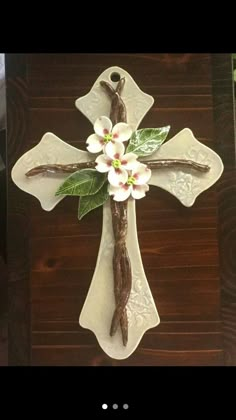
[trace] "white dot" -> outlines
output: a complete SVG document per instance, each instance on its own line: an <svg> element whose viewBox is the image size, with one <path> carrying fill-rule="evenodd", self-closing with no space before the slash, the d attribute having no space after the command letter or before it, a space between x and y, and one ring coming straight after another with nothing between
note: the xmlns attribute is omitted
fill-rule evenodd
<svg viewBox="0 0 236 420"><path fill-rule="evenodd" d="M102 404L102 408L105 409L109 408L108 407L108 405L106 404Z"/></svg>
<svg viewBox="0 0 236 420"><path fill-rule="evenodd" d="M124 404L123 407L123 409L128 409L129 407L129 405L128 404Z"/></svg>
<svg viewBox="0 0 236 420"><path fill-rule="evenodd" d="M118 404L113 404L113 409L118 409Z"/></svg>

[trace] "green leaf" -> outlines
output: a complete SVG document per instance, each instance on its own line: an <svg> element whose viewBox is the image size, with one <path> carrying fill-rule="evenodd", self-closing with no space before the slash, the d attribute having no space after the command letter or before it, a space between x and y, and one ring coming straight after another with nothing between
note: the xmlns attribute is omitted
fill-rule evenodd
<svg viewBox="0 0 236 420"><path fill-rule="evenodd" d="M78 217L80 221L87 213L88 213L92 210L104 204L108 198L109 197L108 190L108 184L109 183L105 182L101 189L95 194L93 195L80 197L78 213Z"/></svg>
<svg viewBox="0 0 236 420"><path fill-rule="evenodd" d="M100 173L96 170L92 169L84 169L74 173L68 177L58 189L55 195L64 195L81 196L85 196L95 194L100 190L107 178L107 174Z"/></svg>
<svg viewBox="0 0 236 420"><path fill-rule="evenodd" d="M159 128L147 128L138 130L133 133L130 139L126 152L132 152L136 154L140 157L148 156L154 153L161 145L165 140L167 136L170 129L170 126Z"/></svg>

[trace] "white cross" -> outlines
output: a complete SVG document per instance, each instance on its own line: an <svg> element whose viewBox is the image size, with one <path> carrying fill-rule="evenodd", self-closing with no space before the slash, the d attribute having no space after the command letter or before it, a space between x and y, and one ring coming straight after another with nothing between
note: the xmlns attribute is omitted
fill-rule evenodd
<svg viewBox="0 0 236 420"><path fill-rule="evenodd" d="M111 357L117 359L125 359L136 349L145 331L158 325L160 320L145 274L141 258L137 233L135 207L135 200L131 199L128 202L128 230L126 243L131 262L132 274L132 288L127 307L127 311L129 323L129 338L126 348L122 343L120 328L112 338L109 334L111 321L115 306L112 259L113 258L114 240L109 201L103 205L103 224L101 241L95 270L87 296L79 318L80 325L93 331L102 349ZM206 173L201 173L189 168L177 168L152 170L152 177L148 183L164 189L176 197L185 206L189 207L193 205L198 195L213 185L221 175L223 170L223 164L219 156L209 148L199 142L194 136L190 129L185 128L164 144L152 155L150 159L190 159L210 166L210 171ZM18 187L38 198L43 209L49 211L53 209L64 197L55 195L56 191L68 174L63 174L59 176L38 175L31 178L26 178L25 173L34 167L43 164L82 162L94 160L92 155L67 144L52 133L45 133L39 144L23 155L16 163L12 170L12 179ZM100 115L110 115L110 102L100 85L101 80L107 81L115 88L117 83L111 81L111 74L116 73L125 78L125 85L121 96L127 108L128 123L135 131L155 100L140 90L130 75L124 70L118 67L111 67L104 71L99 77L88 94L76 101L77 108L93 123Z"/></svg>

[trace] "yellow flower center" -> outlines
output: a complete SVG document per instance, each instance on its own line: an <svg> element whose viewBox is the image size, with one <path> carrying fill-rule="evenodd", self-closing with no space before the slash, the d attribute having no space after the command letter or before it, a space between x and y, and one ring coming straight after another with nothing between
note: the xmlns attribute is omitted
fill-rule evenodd
<svg viewBox="0 0 236 420"><path fill-rule="evenodd" d="M107 133L109 134L105 134L103 139L105 144L106 143L107 143L111 141L113 137L112 134L113 133Z"/></svg>
<svg viewBox="0 0 236 420"><path fill-rule="evenodd" d="M116 159L112 161L112 166L116 169L120 168L121 164L121 161L118 159Z"/></svg>
<svg viewBox="0 0 236 420"><path fill-rule="evenodd" d="M134 184L135 182L135 178L132 176L130 176L127 181L127 185L129 185L129 186Z"/></svg>

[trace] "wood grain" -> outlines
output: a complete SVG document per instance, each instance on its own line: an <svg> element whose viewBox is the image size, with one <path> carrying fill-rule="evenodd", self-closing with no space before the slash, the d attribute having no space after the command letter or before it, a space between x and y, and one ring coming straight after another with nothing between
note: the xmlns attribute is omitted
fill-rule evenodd
<svg viewBox="0 0 236 420"><path fill-rule="evenodd" d="M232 59L230 55L225 55L222 54L213 56L213 77L214 99L215 129L215 136L218 148L225 165L225 170L217 188L218 189L219 211L219 234L220 256L221 294L221 311L223 323L224 359L227 365L236 365L236 266L235 262L236 248L236 180L235 157L235 128L233 116L234 112L233 83L232 74Z"/></svg>
<svg viewBox="0 0 236 420"><path fill-rule="evenodd" d="M25 151L27 147L28 107L28 101L26 77L26 63L24 55L6 55L7 109L7 145L8 167L8 187L7 196L8 202L7 225L7 233L8 237L7 248L7 254L9 278L8 289L9 299L8 303L9 341L9 365L28 365L30 362L30 318L29 279L29 250L28 246L29 236L29 197L21 192L12 182L10 176L12 167L15 162Z"/></svg>
<svg viewBox="0 0 236 420"><path fill-rule="evenodd" d="M16 127L9 136L9 152L12 164L22 152L37 144L44 132L51 131L70 144L85 149L84 141L93 129L88 120L74 108L74 100L87 93L98 76L104 69L117 63L131 73L135 80L142 89L155 97L155 105L142 122L141 127L171 125L169 138L188 125L199 140L220 153L231 166L230 172L218 187L213 186L199 197L193 208L186 209L171 195L157 188L151 188L146 199L137 203L137 220L140 246L146 274L161 317L161 325L145 334L136 352L125 361L111 360L99 347L94 334L78 325L78 318L91 281L100 241L102 216L101 208L91 212L79 224L77 218L78 200L70 197L60 202L53 212L44 212L36 200L15 189L10 199L12 221L20 230L10 231L12 244L11 277L18 280L19 288L18 302L27 300L29 283L31 296L31 316L32 364L40 365L220 365L233 360L235 333L225 333L222 341L220 270L226 285L227 299L223 297L224 327L231 331L235 326L232 279L234 268L233 257L228 264L222 263L222 251L228 260L223 242L230 237L230 255L233 255L234 239L233 183L232 130L227 131L227 139L220 141L220 124L228 125L232 117L230 106L230 90L227 98L220 96L227 83L218 77L228 59L228 55L219 57L218 65L209 54L90 54L42 54L27 56L25 62L28 74L26 98L21 80L13 86L12 97L24 96L23 111L29 111L28 135L18 121L27 120L15 112L12 117L21 139L16 143ZM29 337L25 332L21 338L17 336L15 342L20 343L24 336L24 345L29 348ZM20 265L20 273L16 274L16 260ZM223 118L225 100L229 104ZM212 91L212 80L216 82L216 90ZM231 219L228 227L225 221L226 215ZM11 359L17 358L11 348ZM19 245L20 251L16 258L16 249ZM231 77L227 67L227 80ZM19 232L24 232L23 238L19 237ZM19 303L21 310L27 307ZM219 245L221 256L219 260Z"/></svg>
<svg viewBox="0 0 236 420"><path fill-rule="evenodd" d="M223 349L205 350L167 350L165 345L165 350L151 349L142 348L142 344L131 357L121 362L111 359L98 349L97 343L92 346L88 345L72 346L57 345L49 346L33 346L33 362L35 365L76 366L86 365L97 366L120 366L121 364L124 366L217 366L223 363ZM187 341L187 336L183 338ZM158 337L156 337L156 341L158 341Z"/></svg>
<svg viewBox="0 0 236 420"><path fill-rule="evenodd" d="M7 268L5 263L1 255L0 256L0 366L6 366L8 363L8 335L7 312L8 308L7 307L8 300L7 285Z"/></svg>
<svg viewBox="0 0 236 420"><path fill-rule="evenodd" d="M7 365L8 359L7 324L7 309L8 295L7 291L8 287L7 278L6 255L6 190L6 168L0 164L0 366L4 366ZM5 165L6 159L6 130L0 129L0 156L1 160ZM0 101L3 100L0 94Z"/></svg>

